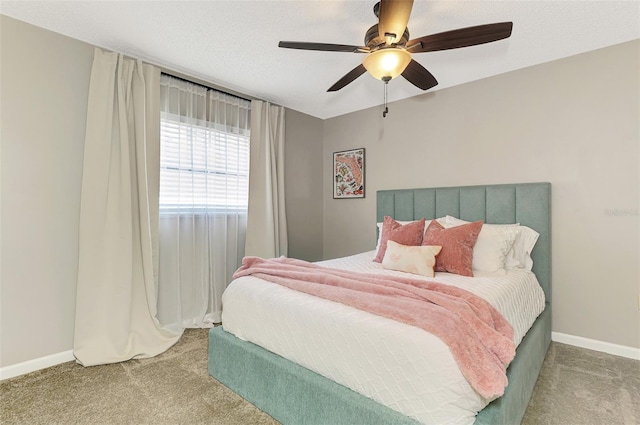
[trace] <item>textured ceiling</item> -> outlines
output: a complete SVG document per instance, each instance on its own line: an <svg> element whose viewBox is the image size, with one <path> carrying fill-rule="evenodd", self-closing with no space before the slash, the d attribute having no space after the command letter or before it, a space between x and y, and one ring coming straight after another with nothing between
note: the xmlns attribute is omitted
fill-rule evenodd
<svg viewBox="0 0 640 425"><path fill-rule="evenodd" d="M375 0L356 1L7 1L1 0L0 13L110 50L114 50L232 90L288 107L323 119L382 104L383 100L383 84L366 74L338 92L328 93L326 89L361 62L362 54L281 49L276 46L280 40L362 45L365 31L378 21L372 11ZM440 83L432 91L640 38L640 1L424 1L416 0L409 22L411 38L469 26L512 20L514 27L511 38L490 44L440 52L415 54L414 58L430 71ZM424 93L402 78L389 82L389 101L404 99Z"/></svg>

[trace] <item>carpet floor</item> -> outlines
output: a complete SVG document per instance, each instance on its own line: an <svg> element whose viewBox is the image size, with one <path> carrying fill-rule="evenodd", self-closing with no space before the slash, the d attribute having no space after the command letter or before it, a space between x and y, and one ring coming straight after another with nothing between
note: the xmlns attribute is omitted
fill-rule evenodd
<svg viewBox="0 0 640 425"><path fill-rule="evenodd" d="M177 344L165 353L154 358L86 368L71 362L3 381L0 385L0 421L3 425L18 424L178 424L265 425L278 424L275 420L238 396L207 374L207 329L188 329ZM546 424L571 425L627 425L640 424L640 362L556 343L552 343L522 425Z"/></svg>

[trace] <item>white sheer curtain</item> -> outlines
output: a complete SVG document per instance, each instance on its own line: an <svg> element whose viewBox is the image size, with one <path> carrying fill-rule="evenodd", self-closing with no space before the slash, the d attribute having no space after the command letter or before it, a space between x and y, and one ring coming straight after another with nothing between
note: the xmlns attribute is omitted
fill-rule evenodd
<svg viewBox="0 0 640 425"><path fill-rule="evenodd" d="M265 258L272 258L287 255L288 251L287 229L285 207L284 169L285 141L285 108L265 102L254 100L251 103L252 112L251 119L251 162L249 187L250 193L248 213L246 248L246 255L258 256Z"/></svg>
<svg viewBox="0 0 640 425"><path fill-rule="evenodd" d="M247 212L250 120L250 102L245 100L162 74L161 79L161 123L160 248L158 315L159 321L172 330L187 327L208 327L221 321L221 297L234 272L240 265L244 252Z"/></svg>
<svg viewBox="0 0 640 425"><path fill-rule="evenodd" d="M154 279L157 262L153 248L157 232L159 108L158 99L160 70L114 53L107 53L95 49L89 90L80 211L79 238L79 256L74 343L74 354L78 362L85 366L118 362L134 358L150 357L163 352L178 340L181 332L171 332L161 327L156 318L156 284Z"/></svg>

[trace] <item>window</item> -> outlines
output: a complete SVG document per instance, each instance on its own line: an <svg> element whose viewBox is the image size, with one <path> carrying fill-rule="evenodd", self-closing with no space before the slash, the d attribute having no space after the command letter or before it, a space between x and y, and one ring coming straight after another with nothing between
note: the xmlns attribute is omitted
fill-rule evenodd
<svg viewBox="0 0 640 425"><path fill-rule="evenodd" d="M248 202L249 136L230 133L218 129L191 124L182 123L178 120L163 117L161 121L160 207L161 211L167 213L185 211L197 212L214 211L246 211Z"/></svg>
<svg viewBox="0 0 640 425"><path fill-rule="evenodd" d="M163 75L162 80L160 186L160 212L164 214L179 213L246 212L248 203L249 150L249 116L250 102L233 96Z"/></svg>
<svg viewBox="0 0 640 425"><path fill-rule="evenodd" d="M163 325L178 329L185 327L208 327L221 321L222 302L221 296L244 257L247 218L250 132L250 101L170 76L162 74L160 80L160 209L158 243L159 266L158 273L158 319Z"/></svg>

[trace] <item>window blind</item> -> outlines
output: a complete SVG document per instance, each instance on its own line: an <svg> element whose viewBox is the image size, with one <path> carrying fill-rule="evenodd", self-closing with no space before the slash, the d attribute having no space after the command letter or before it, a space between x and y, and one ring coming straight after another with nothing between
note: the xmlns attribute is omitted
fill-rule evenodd
<svg viewBox="0 0 640 425"><path fill-rule="evenodd" d="M246 211L248 202L249 144L249 135L229 133L217 128L181 122L180 118L164 112L161 117L161 175L160 208L162 213L203 212Z"/></svg>

